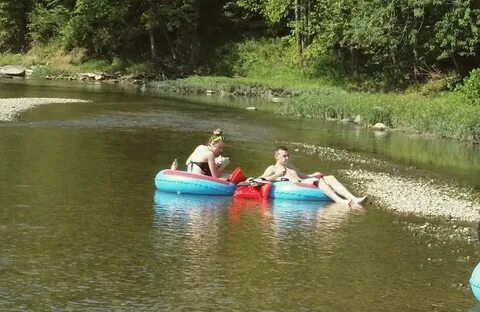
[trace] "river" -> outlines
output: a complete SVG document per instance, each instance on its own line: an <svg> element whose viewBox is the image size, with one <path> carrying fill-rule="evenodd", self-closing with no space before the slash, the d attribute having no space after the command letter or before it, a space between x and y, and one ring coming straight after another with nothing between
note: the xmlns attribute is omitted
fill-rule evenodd
<svg viewBox="0 0 480 312"><path fill-rule="evenodd" d="M292 161L305 171L320 171L335 175L357 194L364 191L362 184L351 179L347 170L358 170L432 180L455 190L468 190L475 199L480 191L480 150L478 146L396 131L381 133L336 122L303 120L273 114L262 100L209 96L167 96L154 91L103 84L56 81L0 80L0 97L57 97L90 100L85 103L54 104L37 107L20 115L17 121L0 122L0 311L436 311L467 311L479 309L469 289L468 279L480 256L475 223L398 213L389 209L373 196L364 208L352 210L332 203L236 200L229 198L161 194L154 191L153 177L176 158L182 163L195 146L206 141L214 128L222 128L227 139L225 153L232 161L229 168L240 166L248 176L258 175L273 161L272 150L278 144L290 146ZM258 111L245 110L245 106L258 106Z"/></svg>

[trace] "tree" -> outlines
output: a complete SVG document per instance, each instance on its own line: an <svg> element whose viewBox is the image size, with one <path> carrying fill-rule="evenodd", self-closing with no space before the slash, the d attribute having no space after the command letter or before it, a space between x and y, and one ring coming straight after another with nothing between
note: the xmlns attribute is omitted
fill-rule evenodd
<svg viewBox="0 0 480 312"><path fill-rule="evenodd" d="M64 29L70 20L70 10L57 0L54 0L43 3L36 3L29 18L29 34L32 40L32 45L41 44L45 44L52 40L58 40L60 36L62 29Z"/></svg>
<svg viewBox="0 0 480 312"><path fill-rule="evenodd" d="M456 0L451 8L435 26L435 40L441 51L438 59L452 58L458 75L462 77L465 73L457 57L474 56L479 54L480 38L480 9L476 9L472 8L473 2L469 0Z"/></svg>
<svg viewBox="0 0 480 312"><path fill-rule="evenodd" d="M149 34L151 55L154 59L157 55L157 51L155 37L156 39L156 32L159 31L163 34L164 38L168 45L172 58L176 60L176 52L171 40L169 33L178 31L182 27L191 28L196 25L196 8L197 0L169 0L161 1L149 0L144 2L143 12L141 16L141 22Z"/></svg>
<svg viewBox="0 0 480 312"><path fill-rule="evenodd" d="M0 0L0 51L22 52L26 51L29 45L27 39L28 15L31 10L32 4L32 0L18 0L14 1L4 0Z"/></svg>
<svg viewBox="0 0 480 312"><path fill-rule="evenodd" d="M122 49L131 45L133 35L136 31L135 24L132 23L132 16L130 11L132 4L130 0L98 0L94 1L86 0L77 0L70 19L68 23L62 31L65 47L69 49L77 47L81 47L86 49L88 55L104 57L118 54Z"/></svg>

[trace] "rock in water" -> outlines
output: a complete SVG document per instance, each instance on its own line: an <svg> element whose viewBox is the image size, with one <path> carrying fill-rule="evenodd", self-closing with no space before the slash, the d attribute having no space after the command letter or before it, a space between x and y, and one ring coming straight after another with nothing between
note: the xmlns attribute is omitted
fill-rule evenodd
<svg viewBox="0 0 480 312"><path fill-rule="evenodd" d="M388 128L385 124L381 123L377 123L371 127L374 129L377 130L387 130Z"/></svg>
<svg viewBox="0 0 480 312"><path fill-rule="evenodd" d="M3 74L9 76L25 76L25 72L26 70L23 66L15 65L7 65L0 68L0 74Z"/></svg>

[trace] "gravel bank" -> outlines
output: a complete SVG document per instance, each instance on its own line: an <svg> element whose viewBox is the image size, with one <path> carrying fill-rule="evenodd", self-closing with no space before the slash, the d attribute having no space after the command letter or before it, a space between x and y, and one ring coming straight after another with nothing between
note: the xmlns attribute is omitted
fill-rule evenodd
<svg viewBox="0 0 480 312"><path fill-rule="evenodd" d="M442 217L470 222L479 222L480 218L480 204L476 203L474 197L469 190L456 189L452 189L447 185L440 185L438 181L434 181L422 178L407 178L395 176L389 174L364 170L345 170L344 173L349 177L361 188L383 207L403 213L408 213L437 217Z"/></svg>
<svg viewBox="0 0 480 312"><path fill-rule="evenodd" d="M14 120L18 113L25 111L33 107L40 105L58 103L68 103L87 102L89 101L79 99L57 98L0 98L0 121L9 121Z"/></svg>

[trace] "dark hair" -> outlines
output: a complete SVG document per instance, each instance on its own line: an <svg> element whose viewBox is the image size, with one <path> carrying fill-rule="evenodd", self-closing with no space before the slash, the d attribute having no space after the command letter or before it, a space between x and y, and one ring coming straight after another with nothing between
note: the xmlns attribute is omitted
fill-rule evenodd
<svg viewBox="0 0 480 312"><path fill-rule="evenodd" d="M209 138L208 143L208 145L220 142L225 140L224 136L222 135L222 131L220 128L213 130L213 135Z"/></svg>
<svg viewBox="0 0 480 312"><path fill-rule="evenodd" d="M288 148L284 146L277 146L274 151L275 155L278 151L282 150L286 152L288 151Z"/></svg>

